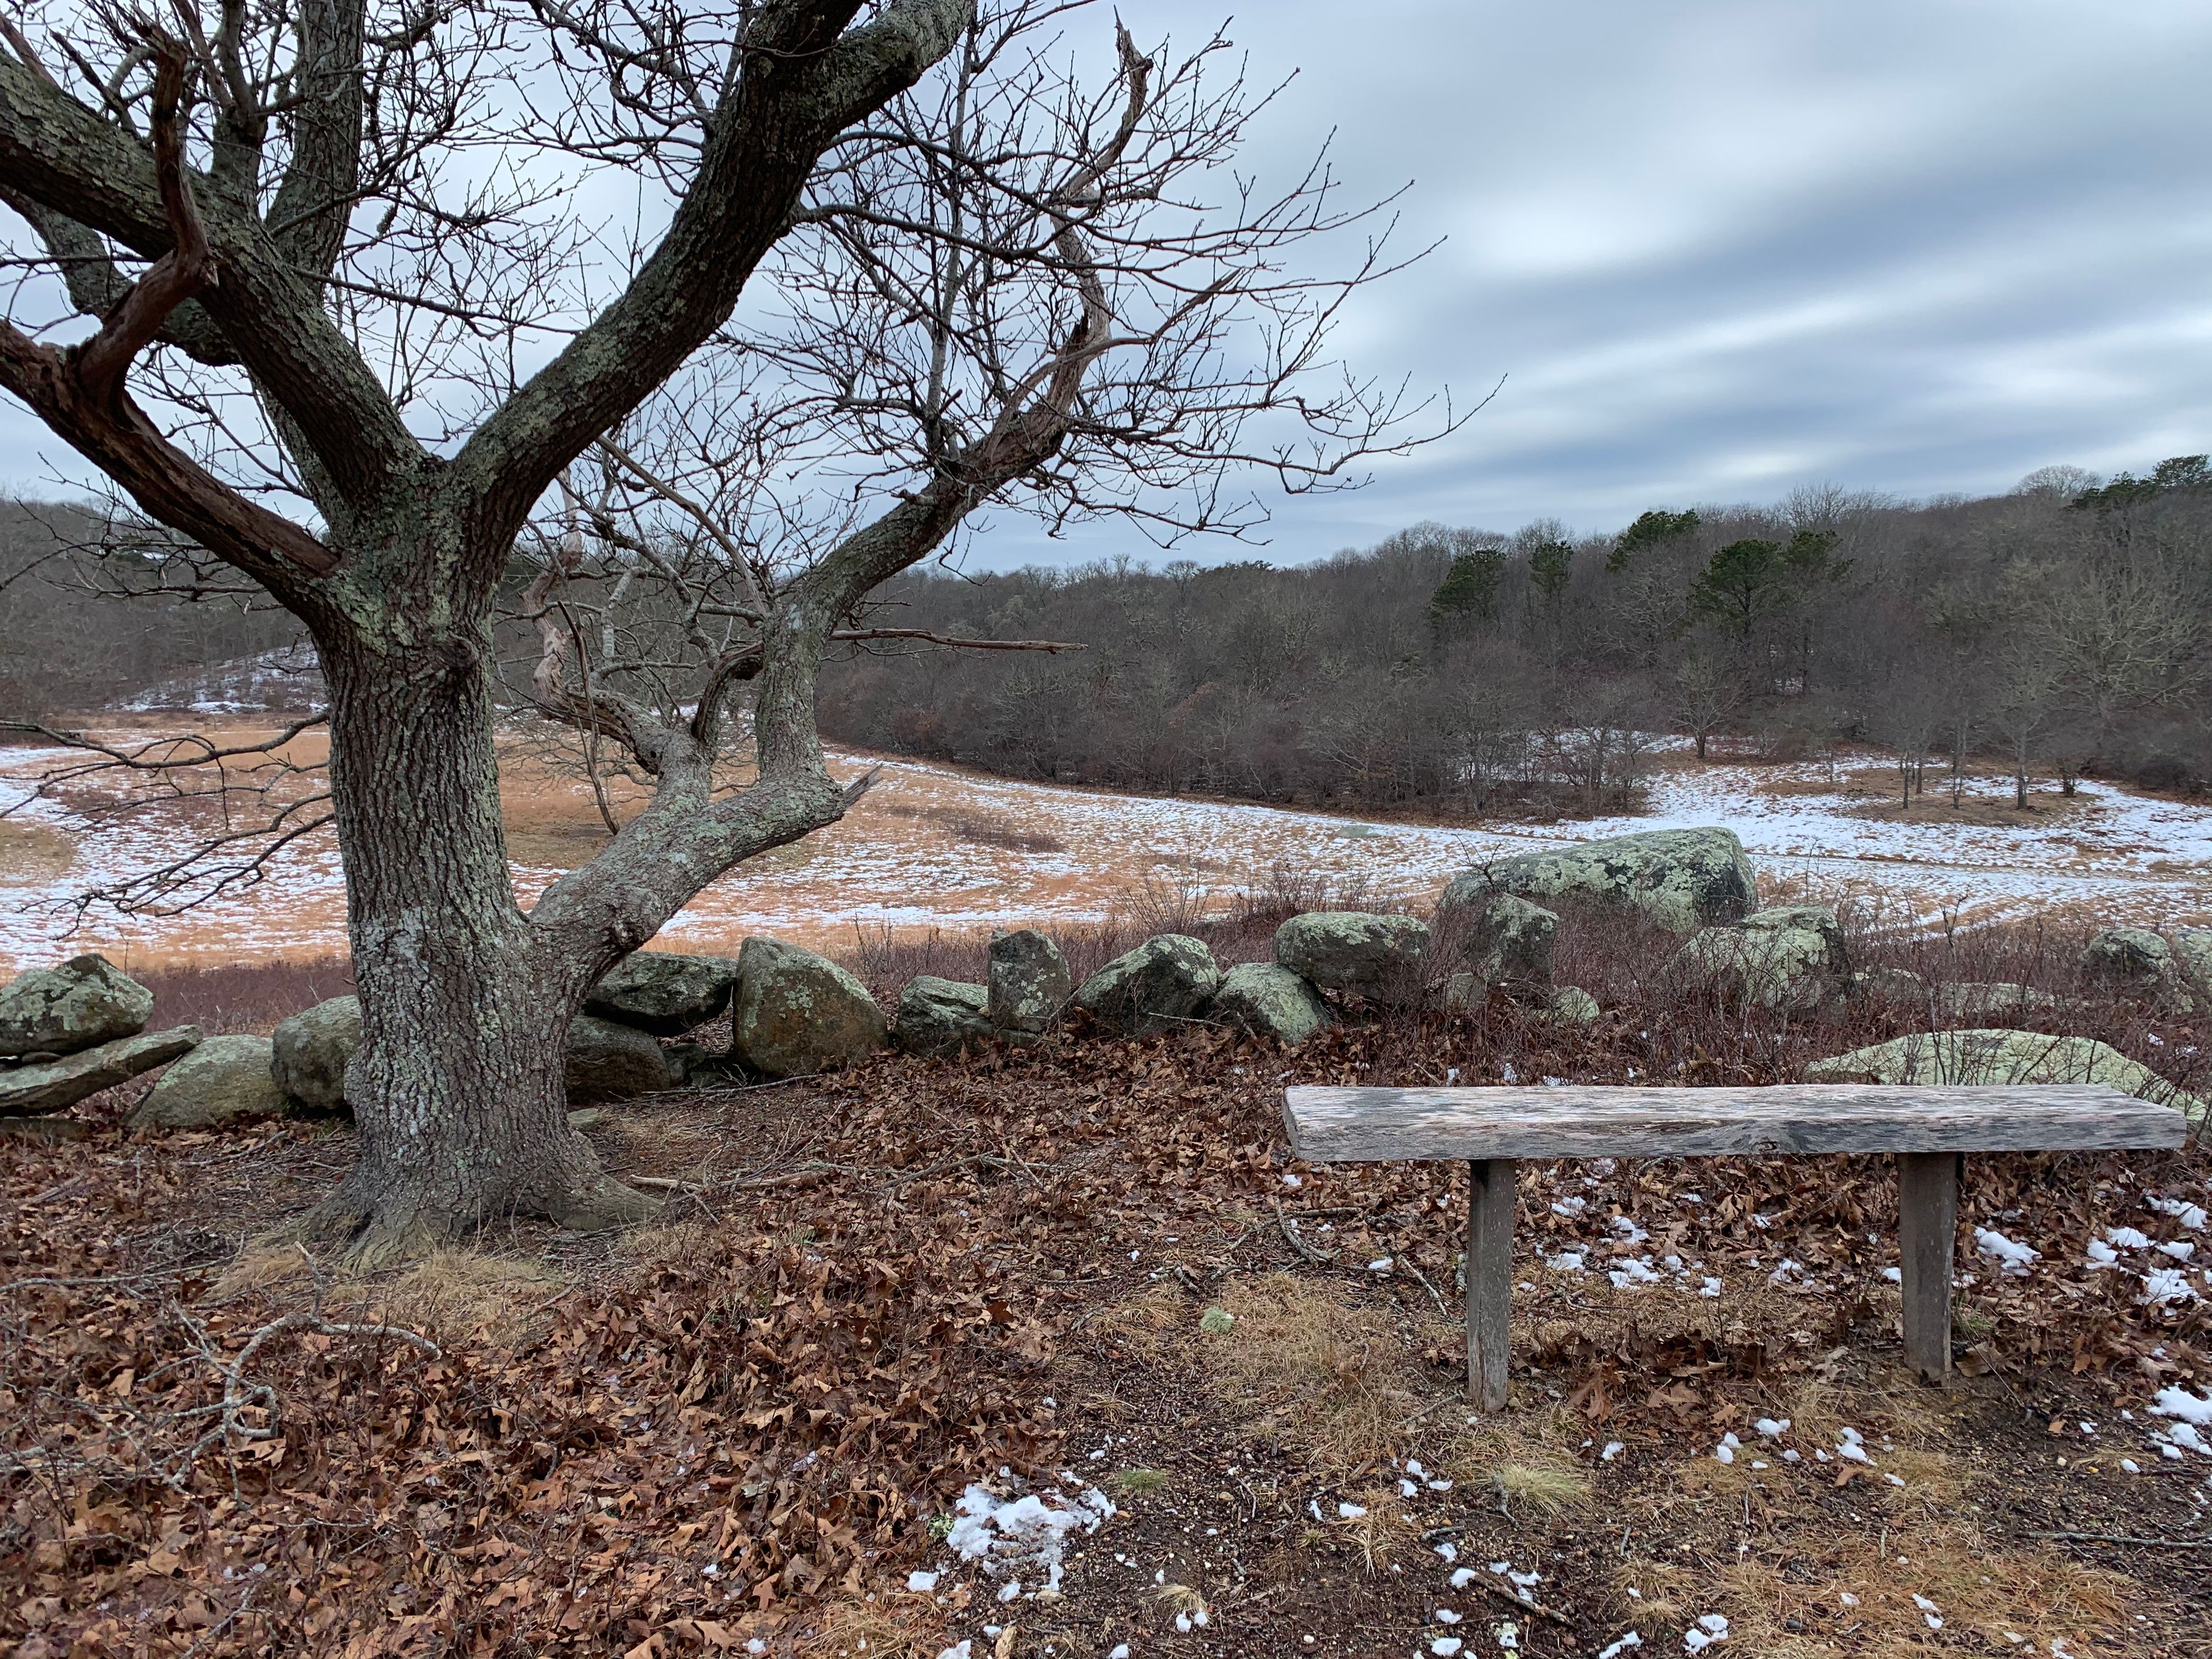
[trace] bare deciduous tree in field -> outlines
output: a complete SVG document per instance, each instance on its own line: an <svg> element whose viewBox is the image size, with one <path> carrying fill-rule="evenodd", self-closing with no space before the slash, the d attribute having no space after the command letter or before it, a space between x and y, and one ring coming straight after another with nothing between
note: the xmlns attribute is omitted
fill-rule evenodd
<svg viewBox="0 0 2212 1659"><path fill-rule="evenodd" d="M994 506L1063 520L1112 512L1168 534L1249 523L1221 483L1248 463L1297 488L1330 484L1350 460L1407 442L1407 410L1326 359L1330 322L1346 294L1384 269L1370 242L1335 281L1310 282L1285 263L1300 241L1352 225L1318 169L1276 198L1254 196L1229 167L1255 105L1212 40L1192 55L1146 57L1117 29L1110 73L1088 91L1066 64L1087 40L1052 33L1069 8L1038 0L732 0L689 7L593 0L453 5L423 0L178 0L144 14L91 4L9 18L0 57L0 197L21 221L0 381L149 515L273 596L313 635L329 686L330 785L365 1033L348 1080L362 1133L357 1167L301 1229L374 1259L514 1213L593 1228L641 1216L647 1200L608 1177L563 1115L562 1039L588 987L723 871L836 821L853 797L824 768L812 707L824 653L900 636L868 595ZM516 600L539 638L531 697L650 781L650 799L596 857L521 909L510 883L496 786L495 620ZM751 750L741 787L716 784L733 725Z"/></svg>

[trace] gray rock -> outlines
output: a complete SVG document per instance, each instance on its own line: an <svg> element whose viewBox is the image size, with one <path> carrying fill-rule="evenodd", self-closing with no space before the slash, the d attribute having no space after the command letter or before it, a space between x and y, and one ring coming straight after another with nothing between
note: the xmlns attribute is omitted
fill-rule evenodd
<svg viewBox="0 0 2212 1659"><path fill-rule="evenodd" d="M1034 927L994 933L989 948L988 1014L991 1024L1013 1032L1035 1033L1043 1031L1067 1005L1073 990L1073 976L1061 952L1050 939Z"/></svg>
<svg viewBox="0 0 2212 1659"><path fill-rule="evenodd" d="M1106 1024L1132 1035L1150 1035L1195 1018L1218 991L1222 975L1206 945L1186 935L1165 934L1153 938L1103 967L1079 987L1072 1000Z"/></svg>
<svg viewBox="0 0 2212 1659"><path fill-rule="evenodd" d="M1571 1024L1588 1024L1601 1018L1602 1009L1595 998L1581 988L1570 986L1557 988L1549 997L1546 1016L1556 1023Z"/></svg>
<svg viewBox="0 0 2212 1659"><path fill-rule="evenodd" d="M204 1040L198 1027L187 1026L128 1036L47 1062L0 1069L0 1115L33 1116L62 1110L79 1101L189 1053Z"/></svg>
<svg viewBox="0 0 2212 1659"><path fill-rule="evenodd" d="M1321 988L1338 991L1379 1001L1401 997L1415 987L1431 932L1426 924L1409 916L1358 912L1313 912L1289 918L1276 931L1276 963Z"/></svg>
<svg viewBox="0 0 2212 1659"><path fill-rule="evenodd" d="M153 994L96 953L76 957L56 967L22 973L0 989L0 1057L31 1054L68 1054L143 1031L154 1009Z"/></svg>
<svg viewBox="0 0 2212 1659"><path fill-rule="evenodd" d="M1553 978L1553 952L1559 919L1555 914L1512 894L1484 890L1466 906L1445 906L1440 925L1465 934L1464 955L1471 969L1486 984L1522 990L1549 986Z"/></svg>
<svg viewBox="0 0 2212 1659"><path fill-rule="evenodd" d="M1889 1002L1925 1006L1929 994L1928 983L1921 975L1911 970L1885 966L1854 973L1851 987L1855 992Z"/></svg>
<svg viewBox="0 0 2212 1659"><path fill-rule="evenodd" d="M2101 1042L2079 1036L2056 1036L2008 1029L1984 1028L1911 1035L1812 1063L1805 1073L1811 1082L1870 1080L1887 1084L1956 1085L2100 1084L2183 1111L2192 1121L2203 1119L2205 1103Z"/></svg>
<svg viewBox="0 0 2212 1659"><path fill-rule="evenodd" d="M571 1022L563 1059L564 1087L571 1099L594 1100L623 1098L672 1088L676 1082L659 1043L648 1034L636 1028L580 1014Z"/></svg>
<svg viewBox="0 0 2212 1659"><path fill-rule="evenodd" d="M271 1073L271 1038L250 1035L223 1035L207 1038L167 1068L128 1116L128 1126L134 1129L184 1129L282 1115L288 1099Z"/></svg>
<svg viewBox="0 0 2212 1659"><path fill-rule="evenodd" d="M2100 988L2126 994L2155 997L2167 995L2178 988L2178 975L2173 953L2164 939L2150 930L2131 927L2103 929L2090 939L2080 954L2079 963L2085 976Z"/></svg>
<svg viewBox="0 0 2212 1659"><path fill-rule="evenodd" d="M1729 994L1765 1007L1814 1007L1847 993L1852 982L1844 938L1832 910L1821 906L1788 906L1755 912L1735 927L1704 929L1686 942L1674 961L1681 969L1719 980Z"/></svg>
<svg viewBox="0 0 2212 1659"><path fill-rule="evenodd" d="M1510 893L1542 903L1576 900L1632 908L1659 926L1686 934L1703 927L1731 925L1752 913L1756 904L1755 874L1736 836L1723 827L1650 832L1503 858L1464 872L1446 888L1444 903L1470 907L1486 890Z"/></svg>
<svg viewBox="0 0 2212 1659"><path fill-rule="evenodd" d="M2177 933L2172 939L2173 953L2185 990L2198 1010L2212 1008L2212 932L2191 930Z"/></svg>
<svg viewBox="0 0 2212 1659"><path fill-rule="evenodd" d="M1479 974L1463 970L1449 974L1436 990L1437 1006L1449 1012L1470 1012L1480 1008L1487 1001L1490 986Z"/></svg>
<svg viewBox="0 0 2212 1659"><path fill-rule="evenodd" d="M883 1014L858 979L823 957L772 939L757 937L745 939L739 956L739 982L733 1006L733 1052L751 1069L773 1078L807 1075L856 1061L884 1047L887 1033Z"/></svg>
<svg viewBox="0 0 2212 1659"><path fill-rule="evenodd" d="M346 1067L362 1042L362 1018L359 998L349 995L328 1000L279 1023L272 1036L271 1071L278 1087L302 1107L313 1112L336 1112L344 1108Z"/></svg>
<svg viewBox="0 0 2212 1659"><path fill-rule="evenodd" d="M663 1036L678 1036L717 1017L728 1006L739 975L738 963L729 958L639 951L616 965L586 997L585 1014L629 1025Z"/></svg>
<svg viewBox="0 0 2212 1659"><path fill-rule="evenodd" d="M1965 981L1938 985L1923 1000L1930 1002L1938 1014L1945 1018L1970 1020L2049 1012L2063 1006L2063 1000L2052 994L2014 982L1981 982Z"/></svg>
<svg viewBox="0 0 2212 1659"><path fill-rule="evenodd" d="M934 975L917 975L906 985L896 1012L894 1044L905 1052L925 1054L953 1054L965 1047L979 1046L996 1035L988 1011L991 996L983 985L949 981Z"/></svg>
<svg viewBox="0 0 2212 1659"><path fill-rule="evenodd" d="M1222 978L1212 1003L1212 1016L1257 1036L1271 1038L1288 1047L1298 1046L1334 1021L1330 1010L1310 982L1279 964L1247 963L1233 965Z"/></svg>

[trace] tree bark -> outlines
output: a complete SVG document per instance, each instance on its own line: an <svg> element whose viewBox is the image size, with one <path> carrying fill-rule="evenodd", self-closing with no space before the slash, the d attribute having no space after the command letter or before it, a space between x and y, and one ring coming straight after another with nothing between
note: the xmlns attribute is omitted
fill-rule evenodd
<svg viewBox="0 0 2212 1659"><path fill-rule="evenodd" d="M562 1062L568 1028L606 951L579 955L547 949L514 896L499 805L488 632L479 624L428 639L390 613L368 625L316 631L331 697L331 771L364 1037L346 1079L362 1139L357 1164L337 1189L298 1224L300 1235L338 1243L365 1263L395 1259L501 1219L529 1216L586 1231L642 1218L652 1202L610 1178L568 1120Z"/></svg>

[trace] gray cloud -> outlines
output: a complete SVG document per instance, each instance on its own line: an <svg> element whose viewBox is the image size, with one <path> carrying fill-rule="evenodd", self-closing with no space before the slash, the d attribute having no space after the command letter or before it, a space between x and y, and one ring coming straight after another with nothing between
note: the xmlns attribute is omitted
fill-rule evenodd
<svg viewBox="0 0 2212 1659"><path fill-rule="evenodd" d="M1364 371L1479 396L1504 376L1500 395L1449 442L1379 468L1373 487L1354 495L1276 501L1267 557L1289 562L1367 541L1421 517L1506 528L1541 514L1601 532L1656 504L1771 499L1813 480L1908 495L2003 489L2033 467L2065 460L2109 471L2212 444L2212 113L2202 94L2212 68L2212 9L2152 0L2118 7L2037 0L1556 0L1545 6L1270 0L1230 27L1261 80L1300 71L1262 127L1255 163L1279 179L1329 131L1349 189L1377 195L1411 179L1401 236L1447 240L1424 264L1361 297L1342 341ZM1126 527L1091 526L1055 544L1005 517L969 546L971 568L1145 549ZM0 479L20 489L77 470L65 451L11 405L0 413ZM1122 0L1139 40L1194 33L1188 0Z"/></svg>

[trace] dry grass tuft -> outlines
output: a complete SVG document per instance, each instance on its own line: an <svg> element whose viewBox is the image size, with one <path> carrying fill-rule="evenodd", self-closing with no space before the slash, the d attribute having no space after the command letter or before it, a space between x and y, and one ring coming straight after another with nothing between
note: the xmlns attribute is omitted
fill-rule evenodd
<svg viewBox="0 0 2212 1659"><path fill-rule="evenodd" d="M1418 1334L1403 1327L1403 1315L1386 1304L1352 1302L1331 1288L1276 1273L1228 1291L1223 1303L1236 1322L1227 1332L1203 1336L1199 1346L1223 1397L1264 1422L1273 1434L1306 1447L1323 1468L1340 1472L1375 1464L1407 1443L1409 1425L1431 1393L1419 1369Z"/></svg>
<svg viewBox="0 0 2212 1659"><path fill-rule="evenodd" d="M1573 1449L1583 1435L1579 1419L1555 1412L1538 1423L1507 1425L1495 1422L1471 1425L1443 1454L1440 1462L1462 1485L1489 1487L1506 1512L1555 1516L1583 1505L1593 1495L1589 1476Z"/></svg>
<svg viewBox="0 0 2212 1659"><path fill-rule="evenodd" d="M1393 1486L1376 1486L1351 1495L1349 1502L1365 1512L1353 1516L1340 1516L1336 1524L1347 1532L1364 1568L1370 1573L1383 1571L1418 1550L1421 1525L1405 1512L1402 1501Z"/></svg>
<svg viewBox="0 0 2212 1659"><path fill-rule="evenodd" d="M847 1601L831 1603L823 1610L811 1633L803 1638L799 1651L824 1659L910 1659L938 1650L939 1639L884 1604Z"/></svg>
<svg viewBox="0 0 2212 1659"><path fill-rule="evenodd" d="M255 1247L243 1252L213 1287L216 1297L224 1299L282 1286L319 1287L323 1304L338 1317L356 1309L383 1322L400 1325L447 1344L478 1335L499 1346L511 1346L526 1337L544 1304L567 1281L543 1262L462 1249L439 1249L390 1274L333 1278L299 1248Z"/></svg>

